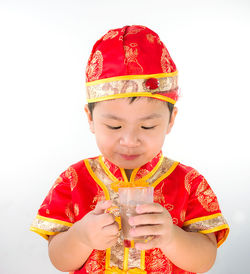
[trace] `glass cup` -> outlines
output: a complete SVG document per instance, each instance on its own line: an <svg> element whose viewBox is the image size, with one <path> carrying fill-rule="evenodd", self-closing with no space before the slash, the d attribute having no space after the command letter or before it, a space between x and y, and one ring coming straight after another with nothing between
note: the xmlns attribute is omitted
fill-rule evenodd
<svg viewBox="0 0 250 274"><path fill-rule="evenodd" d="M136 211L136 206L142 204L153 203L153 198L154 188L152 187L124 187L118 189L119 195L119 202L121 221L122 234L123 236L124 242L127 241L141 242L145 242L148 236L132 237L129 233L130 229L134 226L132 226L128 223L129 217L134 216L139 214Z"/></svg>

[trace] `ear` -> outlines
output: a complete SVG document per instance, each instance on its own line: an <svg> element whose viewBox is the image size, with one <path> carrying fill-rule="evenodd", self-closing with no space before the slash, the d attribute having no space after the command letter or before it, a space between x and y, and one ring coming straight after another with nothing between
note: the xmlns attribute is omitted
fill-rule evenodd
<svg viewBox="0 0 250 274"><path fill-rule="evenodd" d="M168 126L166 134L169 134L170 133L175 121L176 116L178 112L177 106L176 108L175 106L172 112L172 113Z"/></svg>
<svg viewBox="0 0 250 274"><path fill-rule="evenodd" d="M93 118L87 104L84 106L84 110L87 116L88 121L90 130L92 133L95 133L94 129L94 125Z"/></svg>

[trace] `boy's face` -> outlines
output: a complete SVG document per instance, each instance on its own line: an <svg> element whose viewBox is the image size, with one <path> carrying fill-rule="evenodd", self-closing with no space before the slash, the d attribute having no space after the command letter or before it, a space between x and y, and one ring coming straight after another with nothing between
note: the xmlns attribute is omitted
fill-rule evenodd
<svg viewBox="0 0 250 274"><path fill-rule="evenodd" d="M177 109L175 107L170 120L170 113L166 103L155 99L150 99L141 96L140 98L131 103L129 98L124 98L99 102L95 106L92 117L86 104L85 108L88 118L90 129L95 135L97 144L102 155L110 161L120 167L126 169L132 169L137 168L145 164L154 158L160 151L163 145L166 134L168 134L173 126L175 117L177 113Z"/></svg>

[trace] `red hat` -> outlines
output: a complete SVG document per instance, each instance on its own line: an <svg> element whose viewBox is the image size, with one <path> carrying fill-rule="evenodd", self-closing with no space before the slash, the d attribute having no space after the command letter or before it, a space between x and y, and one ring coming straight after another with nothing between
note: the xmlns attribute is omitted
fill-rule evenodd
<svg viewBox="0 0 250 274"><path fill-rule="evenodd" d="M177 82L178 72L174 63L169 54L169 52L156 33L146 27L137 25L134 25L108 31L104 36L95 43L90 57L87 64L86 75L87 99L88 103L118 98L143 96L155 98L175 104L178 98L178 86Z"/></svg>

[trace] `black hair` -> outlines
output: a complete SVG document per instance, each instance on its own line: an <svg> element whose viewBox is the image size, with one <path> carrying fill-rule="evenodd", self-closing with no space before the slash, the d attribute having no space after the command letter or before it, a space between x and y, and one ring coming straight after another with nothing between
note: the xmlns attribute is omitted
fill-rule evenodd
<svg viewBox="0 0 250 274"><path fill-rule="evenodd" d="M169 102L164 102L163 100L163 103L166 103L170 112L170 119L172 114L174 108L174 104L173 104ZM93 111L95 106L97 102L92 102L94 103L88 103L88 107L91 114L92 117L93 115ZM130 104L134 102L137 99L142 97L128 97L130 100ZM151 99L152 99L154 98L148 97L146 98Z"/></svg>

